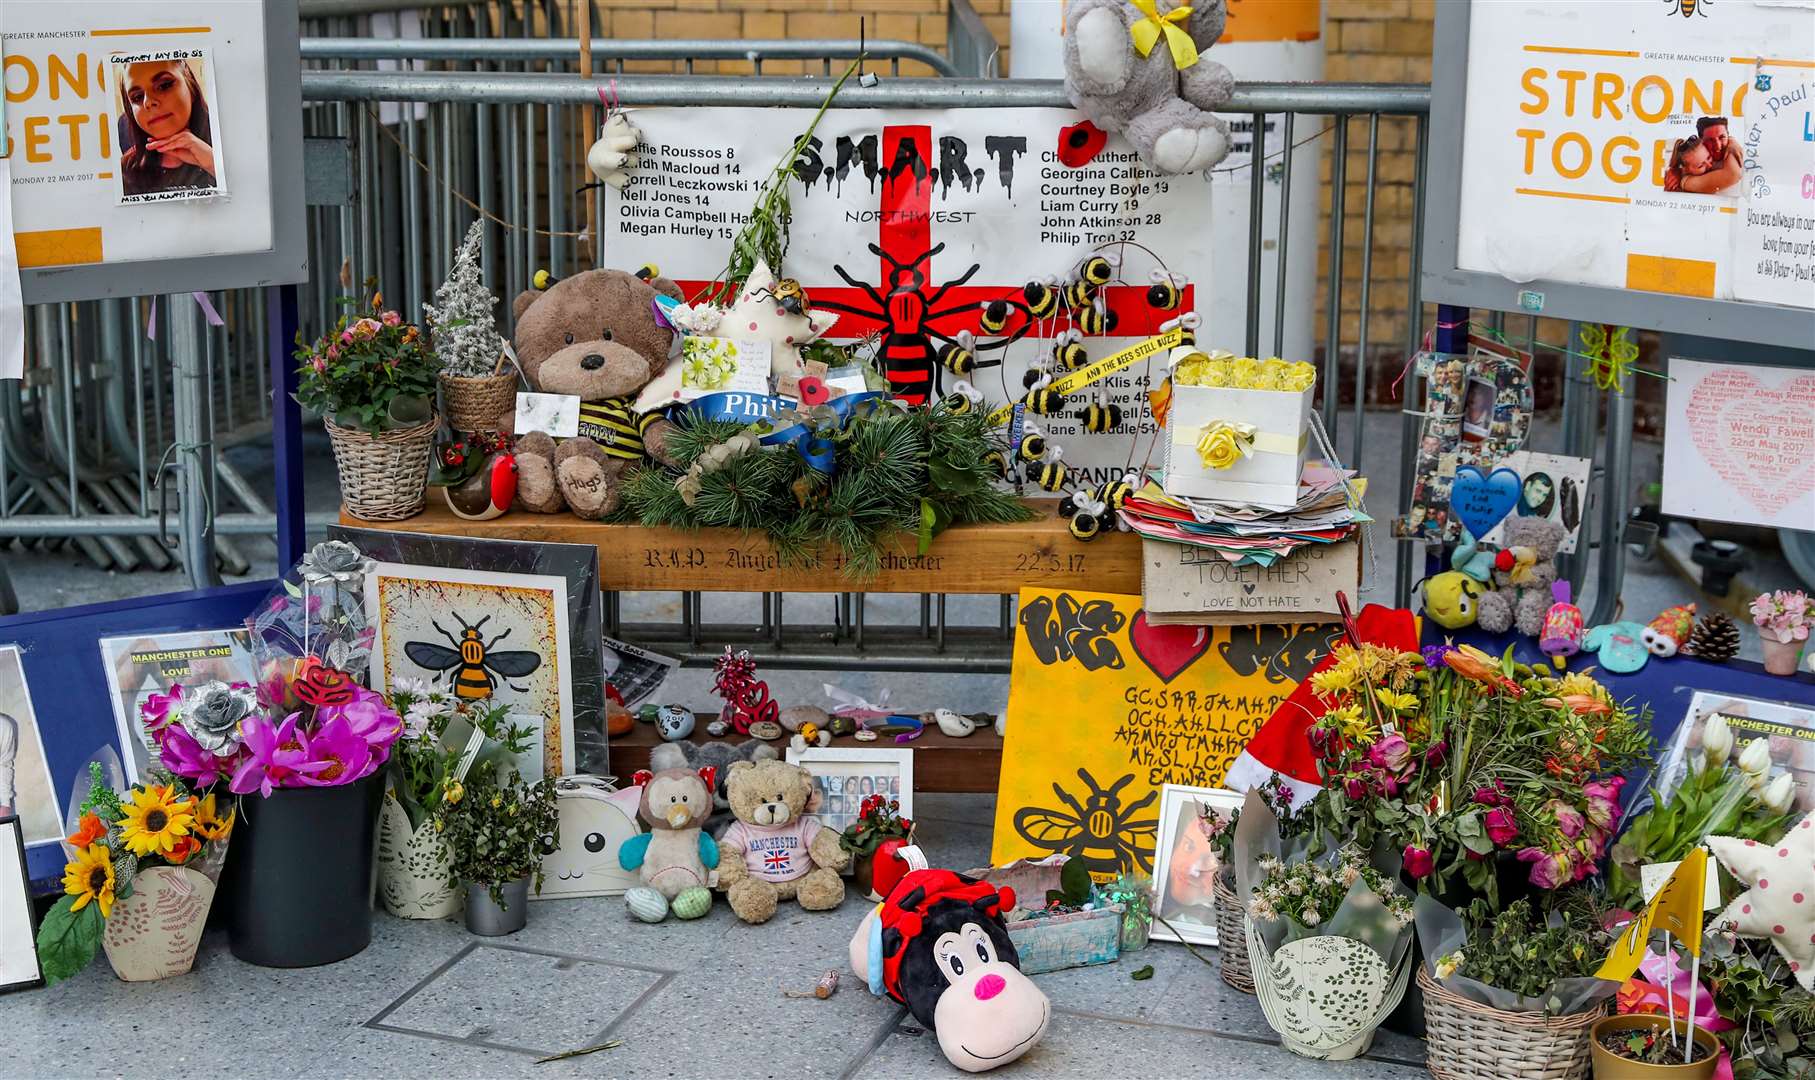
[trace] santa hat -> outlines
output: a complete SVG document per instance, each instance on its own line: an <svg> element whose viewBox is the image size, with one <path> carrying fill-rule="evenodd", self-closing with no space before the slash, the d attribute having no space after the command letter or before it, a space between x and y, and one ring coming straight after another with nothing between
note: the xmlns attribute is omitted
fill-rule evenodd
<svg viewBox="0 0 1815 1080"><path fill-rule="evenodd" d="M1310 743L1309 729L1329 708L1315 694L1308 675L1256 733L1228 770L1222 786L1238 792L1264 786L1277 777L1293 792L1293 805L1304 805L1322 786L1317 767L1317 756ZM1419 644L1416 619L1410 610L1368 604L1356 619L1356 634L1362 642L1415 653ZM1310 674L1325 670L1336 663L1333 653L1320 660Z"/></svg>

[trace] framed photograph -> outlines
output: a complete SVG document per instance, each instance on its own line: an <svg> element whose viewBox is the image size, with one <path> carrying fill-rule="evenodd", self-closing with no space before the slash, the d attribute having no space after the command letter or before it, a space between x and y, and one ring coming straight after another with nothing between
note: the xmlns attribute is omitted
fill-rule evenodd
<svg viewBox="0 0 1815 1080"><path fill-rule="evenodd" d="M909 749L883 749L840 747L788 750L786 761L806 767L813 776L817 809L812 812L824 827L840 833L857 820L863 799L872 794L883 794L900 803L899 814L910 819L913 815L913 751Z"/></svg>
<svg viewBox="0 0 1815 1080"><path fill-rule="evenodd" d="M1733 738L1731 757L1735 759L1753 741L1763 739L1768 742L1773 773L1788 772L1796 781L1796 810L1803 812L1815 810L1815 707L1698 690L1692 696L1683 722L1678 726L1662 764L1658 766L1655 786L1661 797L1667 799L1683 779L1690 754L1701 754L1703 732L1710 717L1718 713L1727 722Z"/></svg>
<svg viewBox="0 0 1815 1080"><path fill-rule="evenodd" d="M139 721L141 705L153 694L166 692L174 685L191 686L213 680L256 683L257 669L248 632L243 628L180 633L130 635L104 638L98 642L105 671L128 782L135 783L148 775L154 753Z"/></svg>
<svg viewBox="0 0 1815 1080"><path fill-rule="evenodd" d="M649 650L606 635L603 639L603 666L606 681L619 695L624 706L630 709L651 698L680 665L678 658Z"/></svg>
<svg viewBox="0 0 1815 1080"><path fill-rule="evenodd" d="M467 676L482 685L486 674L497 681L498 701L543 715L550 774L610 774L604 717L603 597L598 584L598 548L584 545L482 539L329 526L328 537L353 543L362 553L382 564L409 565L407 578L425 584L392 586L397 596L420 589L431 602L424 610L457 640L464 638L465 623L450 626L457 605L461 616L481 620L493 611L492 600L513 594L515 614L503 610L481 628L482 641L505 653L538 652L529 642L528 611L541 607L540 625L545 632L550 607L563 630L558 648L551 654L559 668L541 664L526 679L491 670ZM459 650L426 622L414 628L430 635L388 639L372 654L373 686L386 686L396 677L460 679L464 665L434 671L410 661L404 647L414 640L437 648L415 650L423 658L444 663L449 657L438 649ZM460 605L433 600L437 575L448 584L441 600L458 597ZM546 697L550 682L561 691L565 714ZM508 594L485 588L505 583L531 592ZM514 672L529 660L511 656L503 665ZM541 702L533 707L523 705L530 693L542 693ZM367 578L369 604L378 576ZM510 636L499 640L496 636L513 625ZM532 687L521 693L510 686Z"/></svg>
<svg viewBox="0 0 1815 1080"><path fill-rule="evenodd" d="M551 575L501 573L378 562L365 579L366 609L375 631L369 681L386 692L401 678L427 681L458 697L510 706L513 712L541 717L546 775L574 773L572 684L569 628L564 581Z"/></svg>
<svg viewBox="0 0 1815 1080"><path fill-rule="evenodd" d="M0 993L40 986L43 982L36 947L25 854L19 817L0 815Z"/></svg>
<svg viewBox="0 0 1815 1080"><path fill-rule="evenodd" d="M1167 922L1154 921L1151 935L1155 940L1180 941L1210 946L1218 944L1211 885L1221 866L1209 836L1200 827L1199 820L1206 806L1225 813L1239 809L1245 796L1228 790L1167 784L1162 787L1153 877L1155 884L1154 911Z"/></svg>
<svg viewBox="0 0 1815 1080"><path fill-rule="evenodd" d="M0 645L0 817L17 816L24 847L56 846L64 837L64 823L24 668L21 650L17 645Z"/></svg>
<svg viewBox="0 0 1815 1080"><path fill-rule="evenodd" d="M226 192L225 164L228 156L219 114L219 96L210 52L207 48L185 47L115 52L109 59L120 161L117 178L119 201L123 204L161 202L209 197Z"/></svg>

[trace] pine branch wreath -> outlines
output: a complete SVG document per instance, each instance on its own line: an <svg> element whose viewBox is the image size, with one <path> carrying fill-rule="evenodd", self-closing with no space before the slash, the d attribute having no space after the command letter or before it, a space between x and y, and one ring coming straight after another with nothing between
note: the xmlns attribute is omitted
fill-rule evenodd
<svg viewBox="0 0 1815 1080"><path fill-rule="evenodd" d="M1005 446L981 409L961 414L936 406L912 411L889 406L854 416L842 430L826 434L834 444L836 468L830 477L811 468L791 445L763 446L701 476L699 494L690 507L675 484L699 455L743 430L738 424L681 416L666 440L679 468L646 467L626 478L623 516L647 525L687 528L726 527L765 535L784 564L819 566L822 542L838 550L843 574L857 580L875 577L900 533L917 534L925 541L950 524L1022 522L1034 515L1024 502L995 483L999 478L987 459Z"/></svg>

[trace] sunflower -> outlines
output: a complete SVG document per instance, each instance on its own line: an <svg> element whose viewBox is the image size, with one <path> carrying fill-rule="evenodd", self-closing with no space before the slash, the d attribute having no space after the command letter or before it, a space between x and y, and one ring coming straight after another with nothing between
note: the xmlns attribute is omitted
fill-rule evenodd
<svg viewBox="0 0 1815 1080"><path fill-rule="evenodd" d="M97 843L80 850L67 865L64 876L65 893L76 898L71 908L72 912L81 910L92 900L97 901L103 918L110 917L115 897L115 873L110 849L104 844Z"/></svg>
<svg viewBox="0 0 1815 1080"><path fill-rule="evenodd" d="M231 832L235 821L235 811L230 807L223 818L217 811L216 794L211 794L199 800L195 813L194 830L196 835L210 842L225 840Z"/></svg>
<svg viewBox="0 0 1815 1080"><path fill-rule="evenodd" d="M125 817L118 822L122 829L122 839L129 851L136 855L166 854L172 851L178 839L188 835L195 820L195 802L193 798L177 798L168 786L154 785L147 788L133 790L129 804L124 807Z"/></svg>

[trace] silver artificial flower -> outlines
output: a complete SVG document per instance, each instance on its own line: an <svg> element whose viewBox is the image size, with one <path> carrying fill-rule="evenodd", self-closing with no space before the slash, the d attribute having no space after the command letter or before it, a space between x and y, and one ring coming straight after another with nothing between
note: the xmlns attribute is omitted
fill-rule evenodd
<svg viewBox="0 0 1815 1080"><path fill-rule="evenodd" d="M374 565L372 561L364 557L355 545L344 541L329 540L316 545L298 562L298 570L304 580L313 584L332 583L343 586L357 585Z"/></svg>
<svg viewBox="0 0 1815 1080"><path fill-rule="evenodd" d="M256 694L250 687L235 687L219 680L203 684L185 692L181 704L180 723L201 747L219 756L229 756L234 752L239 741L239 724L256 709Z"/></svg>

